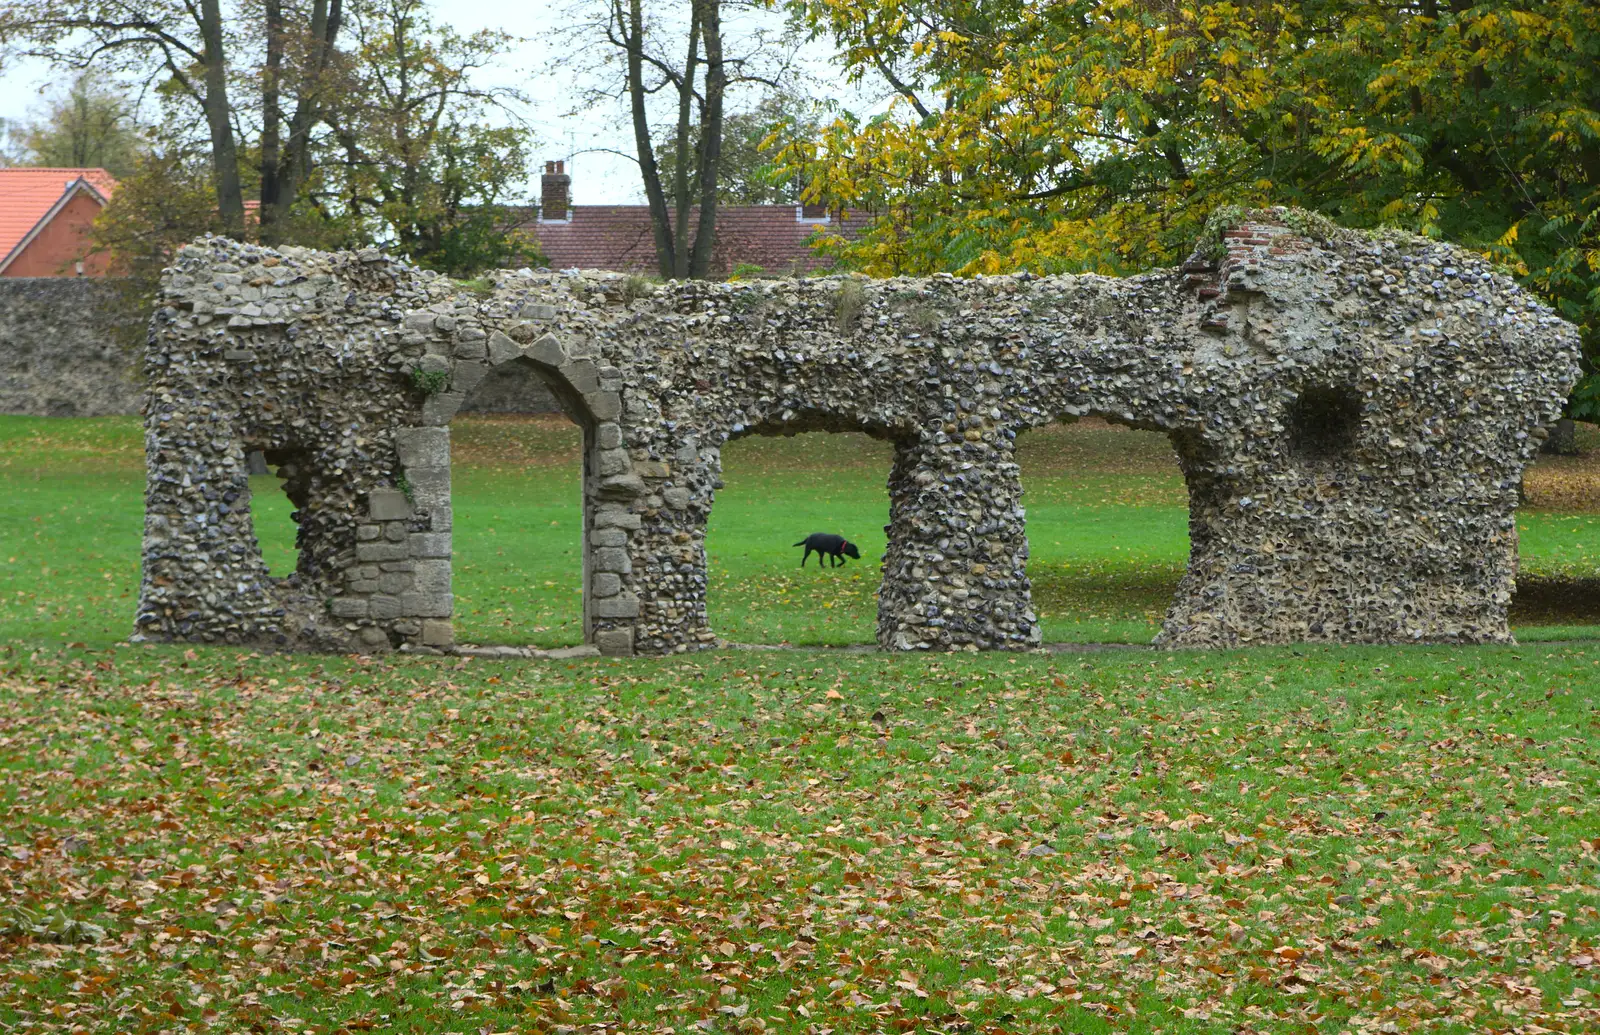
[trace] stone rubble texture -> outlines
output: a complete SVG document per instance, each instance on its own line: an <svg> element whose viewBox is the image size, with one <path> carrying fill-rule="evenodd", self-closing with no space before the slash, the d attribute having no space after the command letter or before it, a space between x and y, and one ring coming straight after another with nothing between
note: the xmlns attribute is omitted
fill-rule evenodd
<svg viewBox="0 0 1600 1035"><path fill-rule="evenodd" d="M1030 649L1041 642L1028 579L1024 496L1013 449L1027 429L1091 414L1171 436L1190 492L1191 559L1157 642L1174 647L1304 642L1505 642L1518 553L1514 516L1521 476L1578 375L1577 330L1470 251L1420 238L1338 231L1298 212L1272 210L1239 216L1181 267L1124 279L1084 276L652 283L603 271L499 272L486 296L374 252L331 254L205 239L183 249L166 275L147 356L147 511L137 637L339 650L451 647L449 422L483 378L511 363L531 367L584 432L584 639L605 654L661 654L707 646L705 528L720 478L720 447L740 435L855 430L892 442L891 514L879 601L878 644L887 649ZM245 455L262 449L298 510L300 568L282 580L268 576L251 525Z"/></svg>
<svg viewBox="0 0 1600 1035"><path fill-rule="evenodd" d="M0 277L0 413L58 417L90 417L139 413L144 391L138 377L138 350L117 341L114 324L115 284L96 277Z"/></svg>

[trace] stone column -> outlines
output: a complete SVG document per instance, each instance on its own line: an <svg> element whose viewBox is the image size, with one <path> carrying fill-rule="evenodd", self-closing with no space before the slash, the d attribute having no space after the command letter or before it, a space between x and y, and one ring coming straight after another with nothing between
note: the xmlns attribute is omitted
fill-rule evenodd
<svg viewBox="0 0 1600 1035"><path fill-rule="evenodd" d="M916 442L898 443L889 482L891 513L879 606L878 641L883 648L896 650L1025 649L1039 645L1040 634L1025 566L1028 554L1020 478L1009 435L1000 427L980 426L964 431L937 431Z"/></svg>
<svg viewBox="0 0 1600 1035"><path fill-rule="evenodd" d="M710 646L717 639L708 622L707 591L706 525L720 468L719 450L700 451L697 440L663 442L655 451L661 458L635 459L630 467L641 484L639 523L629 543L637 601L637 650L641 653L661 654Z"/></svg>

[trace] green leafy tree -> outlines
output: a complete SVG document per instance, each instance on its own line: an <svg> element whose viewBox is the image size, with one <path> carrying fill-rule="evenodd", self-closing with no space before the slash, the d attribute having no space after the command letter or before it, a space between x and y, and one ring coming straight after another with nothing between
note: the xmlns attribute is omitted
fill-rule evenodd
<svg viewBox="0 0 1600 1035"><path fill-rule="evenodd" d="M134 165L119 181L118 189L96 219L93 234L94 247L112 257L115 318L109 321L127 346L141 347L162 269L169 265L176 250L195 237L223 230L207 155L177 148L166 149L158 145L136 157Z"/></svg>
<svg viewBox="0 0 1600 1035"><path fill-rule="evenodd" d="M515 230L521 210L511 204L529 166L531 132L519 123L494 124L493 115L509 119L506 103L525 99L514 90L481 88L473 73L500 57L515 40L506 34L486 30L466 36L432 22L420 0L380 0L357 8L350 24L354 43L346 63L348 77L338 103L330 105L326 117L332 129L318 187L325 208L362 225L370 237L426 265L457 275L469 275L494 266L541 261L531 237Z"/></svg>
<svg viewBox="0 0 1600 1035"><path fill-rule="evenodd" d="M81 168L104 168L119 179L132 173L148 142L138 123L134 103L121 91L95 83L89 75L79 75L69 86L50 97L38 118L12 129L9 159L13 164Z"/></svg>
<svg viewBox="0 0 1600 1035"><path fill-rule="evenodd" d="M1347 226L1397 226L1466 244L1500 259L1583 329L1591 361L1600 351L1600 6L1589 0L1414 0L1385 4L1340 0L869 0L794 0L792 7L816 34L834 40L852 79L885 82L898 99L889 112L871 119L839 118L820 135L788 146L782 160L818 200L879 213L875 227L860 241L833 243L845 261L872 272L1131 271L1178 260L1215 210L1225 205L1293 204L1324 213ZM1590 376L1572 397L1573 415L1600 419L1600 379Z"/></svg>

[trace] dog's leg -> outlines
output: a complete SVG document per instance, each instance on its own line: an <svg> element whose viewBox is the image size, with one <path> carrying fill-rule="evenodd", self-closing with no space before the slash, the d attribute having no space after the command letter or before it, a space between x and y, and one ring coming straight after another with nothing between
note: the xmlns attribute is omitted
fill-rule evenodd
<svg viewBox="0 0 1600 1035"><path fill-rule="evenodd" d="M803 553L802 561L800 566L803 568L805 565L811 551L808 546Z"/></svg>

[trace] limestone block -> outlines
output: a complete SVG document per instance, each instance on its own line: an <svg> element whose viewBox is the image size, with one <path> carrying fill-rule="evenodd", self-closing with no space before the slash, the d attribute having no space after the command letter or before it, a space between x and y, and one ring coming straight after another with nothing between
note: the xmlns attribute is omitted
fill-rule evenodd
<svg viewBox="0 0 1600 1035"><path fill-rule="evenodd" d="M638 530L642 524L641 516L620 505L612 504L604 504L596 509L594 516L594 524L597 528L614 527L630 530Z"/></svg>
<svg viewBox="0 0 1600 1035"><path fill-rule="evenodd" d="M468 396L482 381L488 372L488 368L484 363L475 361L471 362L462 361L457 364L451 386L452 390Z"/></svg>
<svg viewBox="0 0 1600 1035"><path fill-rule="evenodd" d="M626 450L618 449L608 449L599 451L597 455L597 463L598 471L603 477L623 474L630 470L631 462Z"/></svg>
<svg viewBox="0 0 1600 1035"><path fill-rule="evenodd" d="M416 560L416 567L413 575L415 587L418 591L448 593L451 587L451 566L449 560L439 559Z"/></svg>
<svg viewBox="0 0 1600 1035"><path fill-rule="evenodd" d="M437 425L447 424L458 411L465 398L465 394L453 390L429 396L424 402L423 411L423 420L427 423Z"/></svg>
<svg viewBox="0 0 1600 1035"><path fill-rule="evenodd" d="M498 365L516 358L522 354L521 346L503 332L496 331L488 337L488 359L491 365Z"/></svg>
<svg viewBox="0 0 1600 1035"><path fill-rule="evenodd" d="M615 596L598 599L592 605L593 614L600 618L633 618L638 616L640 608L638 598L631 594L620 594Z"/></svg>
<svg viewBox="0 0 1600 1035"><path fill-rule="evenodd" d="M399 617L402 613L401 599L397 596L379 595L370 598L370 617L376 620L387 620Z"/></svg>
<svg viewBox="0 0 1600 1035"><path fill-rule="evenodd" d="M427 593L419 591L403 593L402 600L403 613L409 616L424 618L447 618L452 614L453 601L450 593Z"/></svg>
<svg viewBox="0 0 1600 1035"><path fill-rule="evenodd" d="M428 532L426 533L412 533L410 539L412 556L420 558L450 558L452 550L451 535L443 533Z"/></svg>
<svg viewBox="0 0 1600 1035"><path fill-rule="evenodd" d="M591 561L595 572L611 572L623 574L631 573L632 569L631 559L627 550L613 547L593 549Z"/></svg>
<svg viewBox="0 0 1600 1035"><path fill-rule="evenodd" d="M368 493L368 516L374 521L380 522L410 519L412 515L412 506L404 493L394 489L378 489Z"/></svg>
<svg viewBox="0 0 1600 1035"><path fill-rule="evenodd" d="M424 645L441 648L446 648L454 645L453 624L447 620L428 619L421 622L421 640Z"/></svg>
<svg viewBox="0 0 1600 1035"><path fill-rule="evenodd" d="M633 631L631 627L602 630L595 634L594 643L603 656L630 656L634 654Z"/></svg>
<svg viewBox="0 0 1600 1035"><path fill-rule="evenodd" d="M426 467L448 468L450 462L449 445L449 434L446 429L437 427L413 427L396 430L394 440L402 464L407 468Z"/></svg>
<svg viewBox="0 0 1600 1035"><path fill-rule="evenodd" d="M589 533L589 542L595 546L619 547L626 546L629 536L623 529L614 527L596 528Z"/></svg>
<svg viewBox="0 0 1600 1035"><path fill-rule="evenodd" d="M337 597L332 600L329 612L338 618L348 619L363 618L368 615L369 603L367 599L359 597Z"/></svg>
<svg viewBox="0 0 1600 1035"><path fill-rule="evenodd" d="M597 572L591 576L591 592L594 597L599 598L613 596L620 592L622 585L621 578L616 574L608 572Z"/></svg>
<svg viewBox="0 0 1600 1035"><path fill-rule="evenodd" d="M588 396L585 400L592 415L598 421L616 421L622 414L621 396L615 392L597 391Z"/></svg>
<svg viewBox="0 0 1600 1035"><path fill-rule="evenodd" d="M356 556L359 561L368 562L378 561L399 560L409 556L408 547L404 544L380 541L371 543L359 543L356 548Z"/></svg>
<svg viewBox="0 0 1600 1035"><path fill-rule="evenodd" d="M528 345L523 354L533 361L549 367L559 367L566 362L568 358L559 339L553 335L547 334Z"/></svg>

